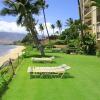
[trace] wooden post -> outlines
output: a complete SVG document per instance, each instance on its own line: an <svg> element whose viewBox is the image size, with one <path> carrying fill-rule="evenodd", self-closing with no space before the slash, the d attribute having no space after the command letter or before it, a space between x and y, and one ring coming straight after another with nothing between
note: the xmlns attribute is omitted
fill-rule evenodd
<svg viewBox="0 0 100 100"><path fill-rule="evenodd" d="M14 76L15 74L14 67L12 63L12 60L10 58L9 61L11 65L13 73Z"/></svg>
<svg viewBox="0 0 100 100"><path fill-rule="evenodd" d="M18 54L18 66L19 64L19 52Z"/></svg>

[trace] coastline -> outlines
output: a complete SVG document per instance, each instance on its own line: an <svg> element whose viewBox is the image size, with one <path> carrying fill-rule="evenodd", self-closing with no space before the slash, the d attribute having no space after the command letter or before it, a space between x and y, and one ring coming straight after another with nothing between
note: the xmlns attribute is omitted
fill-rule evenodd
<svg viewBox="0 0 100 100"><path fill-rule="evenodd" d="M8 51L7 54L4 55L0 57L0 66L2 66L2 65L5 61L9 60L9 58L13 59L17 59L19 54L20 56L22 52L23 49L24 51L25 47L23 46L16 46L16 48L14 48Z"/></svg>

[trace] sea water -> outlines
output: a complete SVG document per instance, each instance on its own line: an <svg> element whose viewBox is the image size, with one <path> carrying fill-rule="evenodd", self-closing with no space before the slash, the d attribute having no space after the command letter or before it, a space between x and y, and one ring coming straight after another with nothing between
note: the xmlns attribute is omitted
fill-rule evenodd
<svg viewBox="0 0 100 100"><path fill-rule="evenodd" d="M0 56L2 56L6 54L12 49L16 48L16 46L14 45L0 45Z"/></svg>

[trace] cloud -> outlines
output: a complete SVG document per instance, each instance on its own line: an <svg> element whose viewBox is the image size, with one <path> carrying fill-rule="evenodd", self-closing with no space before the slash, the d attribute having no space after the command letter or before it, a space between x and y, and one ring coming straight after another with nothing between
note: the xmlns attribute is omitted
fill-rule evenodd
<svg viewBox="0 0 100 100"><path fill-rule="evenodd" d="M20 33L26 33L26 31L25 27L18 26L16 23L17 22L9 22L2 20L0 20L0 32L11 32L11 33L15 32Z"/></svg>
<svg viewBox="0 0 100 100"><path fill-rule="evenodd" d="M2 16L1 18L0 16L0 20L3 20Z"/></svg>
<svg viewBox="0 0 100 100"><path fill-rule="evenodd" d="M26 29L25 28L25 27L18 26L16 23L17 22L9 22L2 20L0 20L0 32L8 32L15 33L13 32L22 33L27 33ZM53 33L53 31L51 27L51 23L49 22L47 22L47 27L50 35L54 34ZM40 28L39 30L39 25L36 25L37 33L38 31L39 35L41 35ZM44 33L47 37L46 27L45 29L45 25L43 22L44 29ZM58 31L58 30L55 26L55 32Z"/></svg>

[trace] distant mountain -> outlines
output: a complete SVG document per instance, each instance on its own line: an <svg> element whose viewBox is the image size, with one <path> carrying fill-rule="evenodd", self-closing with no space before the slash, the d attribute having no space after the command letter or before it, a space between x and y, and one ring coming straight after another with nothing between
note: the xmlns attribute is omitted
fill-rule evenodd
<svg viewBox="0 0 100 100"><path fill-rule="evenodd" d="M11 44L15 41L22 40L25 36L25 34L17 33L4 32L0 32L0 44Z"/></svg>

